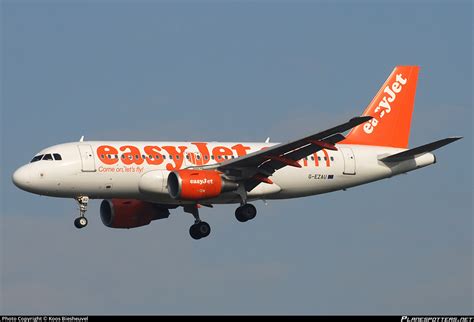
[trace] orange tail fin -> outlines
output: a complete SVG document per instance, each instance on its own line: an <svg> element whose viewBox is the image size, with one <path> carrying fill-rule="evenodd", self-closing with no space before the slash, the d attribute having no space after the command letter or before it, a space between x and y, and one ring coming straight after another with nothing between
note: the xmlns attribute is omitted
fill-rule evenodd
<svg viewBox="0 0 474 322"><path fill-rule="evenodd" d="M419 66L396 66L390 75L364 112L362 116L373 116L371 120L354 128L341 143L351 144L386 146L404 148L408 147L411 120L414 104Z"/></svg>

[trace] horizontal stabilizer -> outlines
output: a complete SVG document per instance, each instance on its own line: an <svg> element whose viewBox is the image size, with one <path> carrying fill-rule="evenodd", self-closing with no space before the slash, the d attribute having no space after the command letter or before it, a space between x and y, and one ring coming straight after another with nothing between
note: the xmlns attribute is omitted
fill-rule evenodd
<svg viewBox="0 0 474 322"><path fill-rule="evenodd" d="M463 137L449 137L451 138L446 138L414 148L396 154L381 158L380 161L387 162L398 162L413 158L419 155L436 150L437 149L458 140Z"/></svg>

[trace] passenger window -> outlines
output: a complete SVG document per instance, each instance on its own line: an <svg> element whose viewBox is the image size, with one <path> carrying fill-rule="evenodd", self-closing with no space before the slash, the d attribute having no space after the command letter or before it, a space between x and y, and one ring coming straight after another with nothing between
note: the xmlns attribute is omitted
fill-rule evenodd
<svg viewBox="0 0 474 322"><path fill-rule="evenodd" d="M60 154L56 153L53 154L55 160L62 160L62 158Z"/></svg>
<svg viewBox="0 0 474 322"><path fill-rule="evenodd" d="M155 158L158 159L159 159L159 155L155 155Z"/></svg>
<svg viewBox="0 0 474 322"><path fill-rule="evenodd" d="M314 156L311 156L311 160L314 161Z"/></svg>
<svg viewBox="0 0 474 322"><path fill-rule="evenodd" d="M334 159L331 155L330 160L333 161L334 161Z"/></svg>
<svg viewBox="0 0 474 322"><path fill-rule="evenodd" d="M176 155L176 159L179 160L180 159L179 155Z"/></svg>
<svg viewBox="0 0 474 322"><path fill-rule="evenodd" d="M214 155L213 156L212 154L211 159L214 160Z"/></svg>
<svg viewBox="0 0 474 322"><path fill-rule="evenodd" d="M208 156L206 154L204 157L205 160L208 160Z"/></svg>
<svg viewBox="0 0 474 322"><path fill-rule="evenodd" d="M318 156L318 160L321 161L321 157Z"/></svg>
<svg viewBox="0 0 474 322"><path fill-rule="evenodd" d="M42 160L53 160L53 158L51 154L45 154Z"/></svg>
<svg viewBox="0 0 474 322"><path fill-rule="evenodd" d="M35 156L30 162L32 162L30 163L38 161L42 159L43 155L39 155Z"/></svg>
<svg viewBox="0 0 474 322"><path fill-rule="evenodd" d="M169 157L172 161L173 157L172 154L171 156L170 154Z"/></svg>

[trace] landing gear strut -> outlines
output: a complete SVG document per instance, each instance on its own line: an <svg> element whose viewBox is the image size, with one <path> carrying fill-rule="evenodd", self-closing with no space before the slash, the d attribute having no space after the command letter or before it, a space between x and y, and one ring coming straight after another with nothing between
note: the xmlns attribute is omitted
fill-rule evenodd
<svg viewBox="0 0 474 322"><path fill-rule="evenodd" d="M192 238L196 240L206 237L210 234L211 229L208 223L205 222L200 219L199 215L198 206L196 205L187 205L183 207L185 212L192 214L195 219L195 223L190 227L189 232Z"/></svg>
<svg viewBox="0 0 474 322"><path fill-rule="evenodd" d="M74 223L75 227L79 229L83 228L87 226L88 222L87 218L85 217L85 213L87 209L87 205L89 200L89 197L85 196L80 196L76 198L76 200L79 204L79 209L80 213L79 217L75 219Z"/></svg>

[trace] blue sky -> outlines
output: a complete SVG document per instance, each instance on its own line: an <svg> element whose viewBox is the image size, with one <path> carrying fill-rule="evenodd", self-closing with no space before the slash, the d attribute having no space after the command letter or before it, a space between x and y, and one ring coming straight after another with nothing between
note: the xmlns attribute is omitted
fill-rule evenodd
<svg viewBox="0 0 474 322"><path fill-rule="evenodd" d="M219 3L215 2L105 1L1 1L1 80L2 160L0 265L0 312L6 314L407 314L473 313L472 192L472 3L468 1L412 2L280 2L264 1ZM361 113L395 65L421 65L410 143L414 146L452 135L465 136L462 140L436 152L438 164L409 174L341 192L299 199L256 203L259 213L256 219L243 225L233 218L234 206L219 206L202 212L202 217L213 226L211 237L195 242L187 234L193 218L177 209L169 218L138 229L112 230L102 225L98 215L99 200L90 203L88 228L77 232L72 223L78 212L74 200L41 197L18 190L10 181L11 173L45 146L76 140L85 135L86 139L263 141L269 135L273 141L284 141L331 126Z"/></svg>

